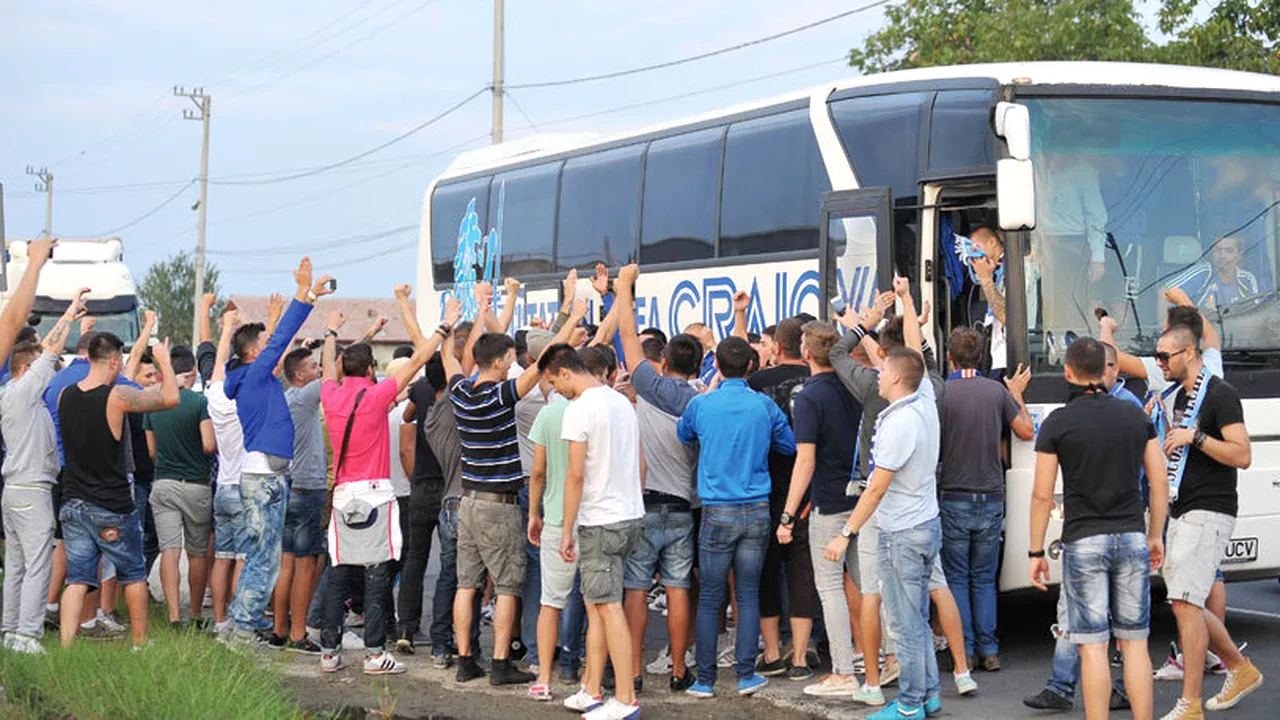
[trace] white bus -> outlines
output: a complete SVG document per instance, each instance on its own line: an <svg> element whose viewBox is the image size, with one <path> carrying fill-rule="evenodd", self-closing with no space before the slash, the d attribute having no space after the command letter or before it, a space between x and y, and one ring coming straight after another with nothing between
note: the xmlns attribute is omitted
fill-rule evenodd
<svg viewBox="0 0 1280 720"><path fill-rule="evenodd" d="M951 259L956 238L983 224L1003 226L1007 237L1008 363L1028 363L1035 375L1026 399L1038 419L1066 400L1060 350L1072 336L1096 335L1095 306L1120 319L1119 344L1134 354L1152 353L1165 314L1162 287L1174 279L1206 285L1216 273L1244 272L1254 281L1248 293L1227 294L1209 313L1222 330L1227 378L1241 391L1254 444L1253 467L1239 476L1240 516L1223 570L1233 580L1280 576L1280 307L1276 303L1280 185L1280 77L1208 69L1111 63L1031 63L933 68L855 78L638 132L603 136L536 137L463 154L427 189L423 203L418 278L420 315L435 319L453 291L466 300L475 281L514 276L526 283L516 313L518 325L556 314L565 271L638 262L643 268L637 290L638 323L673 333L698 320L722 336L730 332L734 291L750 291L749 329L755 332L801 311L826 318L831 297L859 309L897 271L935 308L925 334L941 351L950 328L982 321L982 292ZM1007 480L1006 544L999 584L1004 591L1028 587L1027 546L1034 446L1014 440ZM1060 537L1061 519L1055 512L1049 540Z"/></svg>

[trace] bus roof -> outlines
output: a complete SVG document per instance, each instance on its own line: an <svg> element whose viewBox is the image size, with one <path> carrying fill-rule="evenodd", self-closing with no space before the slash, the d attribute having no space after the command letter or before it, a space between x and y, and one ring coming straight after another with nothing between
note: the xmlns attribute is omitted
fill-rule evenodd
<svg viewBox="0 0 1280 720"><path fill-rule="evenodd" d="M438 179L445 179L500 167L512 163L712 120L811 97L815 94L893 84L956 79L991 79L1001 84L1140 86L1231 91L1280 92L1280 76L1210 68L1142 63L1085 62L1024 62L1019 63L977 64L913 69L848 78L766 99L744 103L698 115L623 132L538 134L460 154Z"/></svg>

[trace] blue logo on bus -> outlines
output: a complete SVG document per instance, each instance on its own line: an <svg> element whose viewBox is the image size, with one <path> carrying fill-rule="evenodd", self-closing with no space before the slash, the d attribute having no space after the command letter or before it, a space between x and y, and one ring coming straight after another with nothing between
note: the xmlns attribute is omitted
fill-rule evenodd
<svg viewBox="0 0 1280 720"><path fill-rule="evenodd" d="M505 194L505 182L499 186L499 198L496 225L483 235L476 207L476 198L471 199L460 223L457 245L454 261L454 281L453 296L463 303L463 319L473 319L478 311L474 295L476 282L497 283L501 277L501 254L503 214Z"/></svg>

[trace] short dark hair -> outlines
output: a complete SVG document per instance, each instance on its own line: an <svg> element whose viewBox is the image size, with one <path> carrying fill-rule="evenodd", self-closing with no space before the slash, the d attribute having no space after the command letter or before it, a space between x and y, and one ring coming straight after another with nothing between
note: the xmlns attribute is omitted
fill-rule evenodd
<svg viewBox="0 0 1280 720"><path fill-rule="evenodd" d="M480 368L488 368L503 357L507 352L515 347L515 340L504 333L485 332L476 342L473 347L473 356L475 361Z"/></svg>
<svg viewBox="0 0 1280 720"><path fill-rule="evenodd" d="M1198 353L1200 338L1196 337L1192 328L1185 325L1173 325L1162 333L1161 338L1168 337L1176 341L1183 347L1189 347L1194 348Z"/></svg>
<svg viewBox="0 0 1280 720"><path fill-rule="evenodd" d="M775 325L771 325L763 329L762 335L770 337L771 339L775 338L777 326Z"/></svg>
<svg viewBox="0 0 1280 720"><path fill-rule="evenodd" d="M88 351L89 347L97 333L92 331L87 333L82 334L79 338L76 345L76 354L82 354Z"/></svg>
<svg viewBox="0 0 1280 720"><path fill-rule="evenodd" d="M303 361L313 356L313 351L304 346L293 350L286 355L284 359L283 369L287 380L292 381Z"/></svg>
<svg viewBox="0 0 1280 720"><path fill-rule="evenodd" d="M749 344L755 345L761 343L761 334L753 332L747 332L747 340Z"/></svg>
<svg viewBox="0 0 1280 720"><path fill-rule="evenodd" d="M801 350L802 329L807 322L796 316L782 321L777 325L774 336L774 340L781 354L791 359L796 360L802 359Z"/></svg>
<svg viewBox="0 0 1280 720"><path fill-rule="evenodd" d="M266 326L261 323L249 323L242 326L235 331L232 340L232 348L235 356L239 359L243 361L250 348L257 343L261 334L266 331Z"/></svg>
<svg viewBox="0 0 1280 720"><path fill-rule="evenodd" d="M642 337L649 336L658 339L665 345L669 339L665 332L656 327L650 327L643 330L638 335Z"/></svg>
<svg viewBox="0 0 1280 720"><path fill-rule="evenodd" d="M956 367L962 369L973 369L977 368L981 359L983 342L982 335L976 330L966 327L959 327L952 331L948 339L947 352Z"/></svg>
<svg viewBox="0 0 1280 720"><path fill-rule="evenodd" d="M344 377L367 377L371 369L376 368L376 363L371 346L365 343L356 343L342 350L341 361Z"/></svg>
<svg viewBox="0 0 1280 720"><path fill-rule="evenodd" d="M34 362L42 354L43 350L42 346L36 343L29 341L16 343L10 357L9 363L11 371L15 370L20 367L27 366Z"/></svg>
<svg viewBox="0 0 1280 720"><path fill-rule="evenodd" d="M436 352L427 362L424 369L426 378L434 390L438 391L445 390L447 386L447 378L442 353Z"/></svg>
<svg viewBox="0 0 1280 720"><path fill-rule="evenodd" d="M594 345L581 350L580 354L588 372L600 379L608 379L612 373L616 372L617 365L616 356L612 349L604 345Z"/></svg>
<svg viewBox="0 0 1280 720"><path fill-rule="evenodd" d="M800 320L802 325L806 323L811 322L817 319L815 316L806 312L801 312L794 316L794 318Z"/></svg>
<svg viewBox="0 0 1280 720"><path fill-rule="evenodd" d="M91 334L91 339L88 344L87 349L90 361L98 361L107 360L122 354L124 343L119 337L109 332L96 332Z"/></svg>
<svg viewBox="0 0 1280 720"><path fill-rule="evenodd" d="M729 337L720 342L716 350L716 359L720 373L726 379L740 379L745 377L750 369L754 357L758 364L758 354L746 341L738 337Z"/></svg>
<svg viewBox="0 0 1280 720"><path fill-rule="evenodd" d="M406 358L411 358L416 350L412 345L404 344L398 346L394 349L392 359Z"/></svg>
<svg viewBox="0 0 1280 720"><path fill-rule="evenodd" d="M527 340L528 333L528 329L518 329L514 336L515 347L518 358L529 352Z"/></svg>
<svg viewBox="0 0 1280 720"><path fill-rule="evenodd" d="M15 342L18 343L32 342L33 343L37 342L38 332L34 326L24 325L19 331Z"/></svg>
<svg viewBox="0 0 1280 720"><path fill-rule="evenodd" d="M665 346L663 341L655 337L647 337L641 343L643 353L646 359L652 363L657 363L661 360Z"/></svg>
<svg viewBox="0 0 1280 720"><path fill-rule="evenodd" d="M1080 380L1101 380L1105 371L1106 361L1106 352L1099 340L1089 337L1082 337L1075 340L1067 349L1065 355L1065 363Z"/></svg>
<svg viewBox="0 0 1280 720"><path fill-rule="evenodd" d="M666 359L668 370L685 377L693 377L698 375L701 368L702 359L704 355L701 341L688 334L681 333L672 338L663 348L663 355Z"/></svg>
<svg viewBox="0 0 1280 720"><path fill-rule="evenodd" d="M181 375L193 371L196 365L196 359L191 349L185 346L175 346L170 352L171 364L176 375Z"/></svg>
<svg viewBox="0 0 1280 720"><path fill-rule="evenodd" d="M899 346L887 351L885 361L887 365L891 365L895 372L902 374L905 385L913 391L918 390L925 374L925 367L923 358L919 352L904 346Z"/></svg>
<svg viewBox="0 0 1280 720"><path fill-rule="evenodd" d="M1166 314L1166 326L1170 329L1180 325L1186 327L1194 336L1198 343L1203 337L1203 319L1199 310L1193 307L1175 305L1168 308Z"/></svg>
<svg viewBox="0 0 1280 720"><path fill-rule="evenodd" d="M589 370L582 356L573 347L566 343L558 343L545 349L538 361L538 369L542 374L556 373L563 369L576 374L589 374Z"/></svg>
<svg viewBox="0 0 1280 720"><path fill-rule="evenodd" d="M878 341L881 348L887 353L895 347L905 347L904 322L902 316L894 316L881 328L878 334Z"/></svg>

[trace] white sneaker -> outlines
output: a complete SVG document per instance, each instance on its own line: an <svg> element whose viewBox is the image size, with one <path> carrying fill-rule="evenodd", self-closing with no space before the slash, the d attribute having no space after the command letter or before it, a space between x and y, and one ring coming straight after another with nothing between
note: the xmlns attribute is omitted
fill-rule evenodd
<svg viewBox="0 0 1280 720"><path fill-rule="evenodd" d="M1170 653L1163 665L1154 672L1154 679L1160 681L1182 681L1184 677L1184 673L1182 657L1175 642L1171 642L1171 648Z"/></svg>
<svg viewBox="0 0 1280 720"><path fill-rule="evenodd" d="M346 667L341 654L336 653L334 654L325 654L321 656L321 671L327 673L334 673Z"/></svg>
<svg viewBox="0 0 1280 720"><path fill-rule="evenodd" d="M670 652L670 646L668 643L662 650L654 661L646 665L646 673L653 675L668 675L672 672L673 666L673 661Z"/></svg>
<svg viewBox="0 0 1280 720"><path fill-rule="evenodd" d="M1172 710L1161 718L1161 720L1183 720L1194 717L1203 717L1199 707L1198 701L1193 707L1192 701L1180 696Z"/></svg>
<svg viewBox="0 0 1280 720"><path fill-rule="evenodd" d="M576 693L565 699L563 703L566 708L581 713L585 713L596 709L604 705L602 696L592 696L584 688L580 688Z"/></svg>
<svg viewBox="0 0 1280 720"><path fill-rule="evenodd" d="M826 675L818 682L804 687L804 694L812 696L825 697L849 697L859 690L859 685L855 677L849 676Z"/></svg>
<svg viewBox="0 0 1280 720"><path fill-rule="evenodd" d="M124 634L127 628L113 617L114 613L105 613L99 608L97 611L96 618L99 624L100 624L112 633L117 633Z"/></svg>
<svg viewBox="0 0 1280 720"><path fill-rule="evenodd" d="M971 672L967 672L962 675L953 675L957 693L962 696L966 696L976 692L978 688L976 681L971 677Z"/></svg>
<svg viewBox="0 0 1280 720"><path fill-rule="evenodd" d="M638 702L634 705L627 705L611 697L608 701L583 715L584 720L638 720L640 716L640 708Z"/></svg>
<svg viewBox="0 0 1280 720"><path fill-rule="evenodd" d="M339 642L339 649L361 649L365 648L363 637L348 630L342 636Z"/></svg>
<svg viewBox="0 0 1280 720"><path fill-rule="evenodd" d="M736 645L736 628L730 628L724 634L720 635L717 645L717 666L720 668L730 668L734 667L736 661L735 657Z"/></svg>
<svg viewBox="0 0 1280 720"><path fill-rule="evenodd" d="M366 656L363 663L363 670L365 675L378 675L401 674L407 671L407 666L403 663L396 660L392 654L385 651L377 654Z"/></svg>
<svg viewBox="0 0 1280 720"><path fill-rule="evenodd" d="M864 684L853 694L852 698L854 702L864 704L870 706L883 706L885 703L885 698L881 689L878 687L873 688Z"/></svg>

